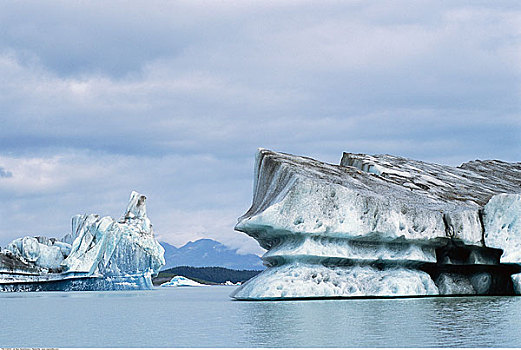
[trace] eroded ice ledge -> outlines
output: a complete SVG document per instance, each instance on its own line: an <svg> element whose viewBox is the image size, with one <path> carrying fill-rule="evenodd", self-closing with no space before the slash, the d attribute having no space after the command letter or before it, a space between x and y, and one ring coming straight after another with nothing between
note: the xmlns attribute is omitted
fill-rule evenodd
<svg viewBox="0 0 521 350"><path fill-rule="evenodd" d="M348 296L385 296L453 294L511 294L520 290L521 238L521 163L509 163L498 161L472 161L455 168L387 155L370 155L344 153L339 166L307 158L260 149L256 157L253 202L248 212L239 218L236 229L254 237L268 252L262 257L268 269L238 289L233 296L238 299L255 299Z"/></svg>
<svg viewBox="0 0 521 350"><path fill-rule="evenodd" d="M72 218L72 231L61 239L41 237L25 237L14 240L0 252L0 291L70 290L152 289L151 275L156 275L164 264L164 250L154 237L152 226L146 212L146 197L136 192L132 192L128 206L122 218L118 222L110 217L100 217L94 214L86 215L77 215Z"/></svg>

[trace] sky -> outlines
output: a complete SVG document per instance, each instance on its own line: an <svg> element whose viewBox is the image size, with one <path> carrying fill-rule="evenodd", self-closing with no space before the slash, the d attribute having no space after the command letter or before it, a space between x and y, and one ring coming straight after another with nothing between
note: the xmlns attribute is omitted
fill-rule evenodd
<svg viewBox="0 0 521 350"><path fill-rule="evenodd" d="M0 2L0 236L2 247L15 238L28 235L61 237L70 231L70 219L74 214L93 213L120 218L133 189L147 195L148 213L158 238L177 246L201 238L213 238L243 253L262 253L255 240L233 229L237 219L251 206L254 154L261 147L338 163L343 152L390 154L452 165L475 159L494 159L521 162L521 6L518 1L256 1L6 1Z"/></svg>

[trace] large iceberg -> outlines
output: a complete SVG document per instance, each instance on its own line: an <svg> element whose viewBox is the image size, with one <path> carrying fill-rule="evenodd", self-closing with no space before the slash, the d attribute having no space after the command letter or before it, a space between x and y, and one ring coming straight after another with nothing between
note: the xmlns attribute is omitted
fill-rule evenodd
<svg viewBox="0 0 521 350"><path fill-rule="evenodd" d="M0 291L79 290L103 290L148 289L152 288L151 276L158 274L159 270L164 264L164 250L154 237L152 226L146 212L146 197L133 191L125 213L118 222L109 216L100 218L98 214L77 215L72 218L72 231L61 239L41 237L25 237L17 239L8 244L0 253Z"/></svg>
<svg viewBox="0 0 521 350"><path fill-rule="evenodd" d="M243 300L329 297L376 297L479 294L512 294L521 292L521 163L508 163L500 161L472 161L457 167L439 165L393 156L344 153L339 165L326 164L313 159L260 149L256 155L253 202L246 214L239 218L236 228L256 239L267 251L263 257L267 269L237 289L232 296Z"/></svg>

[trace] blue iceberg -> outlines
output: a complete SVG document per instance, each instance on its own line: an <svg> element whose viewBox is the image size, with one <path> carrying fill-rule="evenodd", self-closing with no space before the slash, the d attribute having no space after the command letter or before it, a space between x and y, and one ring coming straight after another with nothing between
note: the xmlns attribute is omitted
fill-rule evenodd
<svg viewBox="0 0 521 350"><path fill-rule="evenodd" d="M155 238L151 224L146 212L146 196L133 191L125 213L119 221L109 217L101 217L95 214L85 215L77 215L72 218L72 231L60 240L43 237L25 237L17 239L7 245L0 253L0 291L67 291L100 290L124 290L149 289L153 287L151 277L156 275L165 263L164 250Z"/></svg>

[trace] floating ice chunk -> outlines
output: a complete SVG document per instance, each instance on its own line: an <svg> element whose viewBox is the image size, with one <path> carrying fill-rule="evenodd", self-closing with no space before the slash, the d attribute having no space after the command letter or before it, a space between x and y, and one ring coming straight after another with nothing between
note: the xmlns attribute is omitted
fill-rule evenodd
<svg viewBox="0 0 521 350"><path fill-rule="evenodd" d="M120 223L109 217L101 218L97 215L75 215L72 220L72 231L60 241L54 238L38 237L26 237L13 240L0 254L0 269L2 273L0 291L72 290L143 289L152 289L151 275L158 273L160 268L164 265L164 250L154 237L151 223L146 215L145 196L132 191L130 202Z"/></svg>
<svg viewBox="0 0 521 350"><path fill-rule="evenodd" d="M230 286L240 286L241 284L241 282L234 283L230 281L227 281L223 283L223 285Z"/></svg>
<svg viewBox="0 0 521 350"><path fill-rule="evenodd" d="M161 283L161 287L193 287L208 286L200 283L190 279L183 276L174 276L170 281L162 284Z"/></svg>

